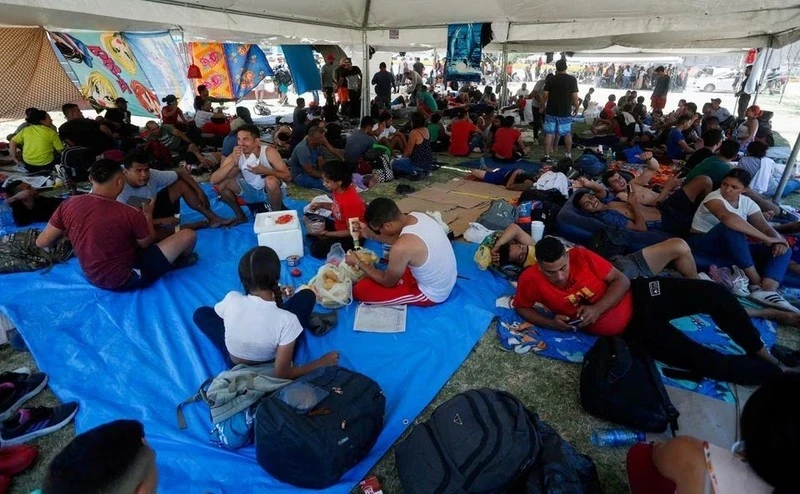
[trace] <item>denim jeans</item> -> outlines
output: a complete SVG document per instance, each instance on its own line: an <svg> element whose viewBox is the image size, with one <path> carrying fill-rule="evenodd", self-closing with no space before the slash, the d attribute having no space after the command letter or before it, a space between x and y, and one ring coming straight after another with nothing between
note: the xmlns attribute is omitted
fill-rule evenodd
<svg viewBox="0 0 800 494"><path fill-rule="evenodd" d="M231 367L235 365L232 361L225 345L225 331L223 319L217 315L213 307L204 306L199 308L194 312L193 319L197 326L219 350L222 354L225 360L227 365ZM295 315L303 328L308 328L309 324L309 318L314 308L316 301L316 296L313 291L307 289L299 291L293 296L282 303L281 308Z"/></svg>
<svg viewBox="0 0 800 494"><path fill-rule="evenodd" d="M324 186L321 178L311 177L305 174L301 173L294 177L292 180L298 186L310 189L327 190Z"/></svg>
<svg viewBox="0 0 800 494"><path fill-rule="evenodd" d="M763 278L769 278L780 283L783 279L791 259L791 249L779 257L772 257L771 248L761 243L749 243L744 233L735 231L720 223L705 234L699 234L691 235L687 240L693 252L713 256L723 256L730 260L732 264L744 269L755 266L754 258L764 259L765 261L759 272Z"/></svg>
<svg viewBox="0 0 800 494"><path fill-rule="evenodd" d="M404 157L400 157L402 158L397 158L392 161L391 165L394 172L397 176L410 176L422 171L416 167L415 167L411 159Z"/></svg>

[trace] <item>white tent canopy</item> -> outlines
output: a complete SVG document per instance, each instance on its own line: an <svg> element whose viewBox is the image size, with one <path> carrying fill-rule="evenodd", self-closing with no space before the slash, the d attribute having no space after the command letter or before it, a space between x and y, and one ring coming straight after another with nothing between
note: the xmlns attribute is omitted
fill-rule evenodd
<svg viewBox="0 0 800 494"><path fill-rule="evenodd" d="M618 0L551 2L516 0L493 0L477 2L413 0L342 0L326 2L299 0L289 2L274 0L195 0L191 2L167 0L0 0L1 23L16 25L43 25L48 28L139 31L182 26L189 35L221 40L263 41L275 36L278 43L325 42L360 46L365 31L368 44L382 49L443 47L446 40L446 24L462 22L492 22L496 43L509 42L509 50L530 52L595 50L617 46L640 49L740 49L764 46L782 46L800 38L800 6L787 0L732 0L728 1L692 0L623 2ZM390 36L389 29L399 29L397 40Z"/></svg>

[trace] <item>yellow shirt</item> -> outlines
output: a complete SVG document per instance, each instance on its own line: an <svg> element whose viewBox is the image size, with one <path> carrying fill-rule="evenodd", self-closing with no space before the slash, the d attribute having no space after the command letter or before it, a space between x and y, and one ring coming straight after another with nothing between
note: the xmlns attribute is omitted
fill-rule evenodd
<svg viewBox="0 0 800 494"><path fill-rule="evenodd" d="M24 162L29 165L38 166L48 165L54 161L55 153L63 150L64 146L57 132L51 128L43 125L29 125L23 129L12 138L12 141L23 146L22 154Z"/></svg>

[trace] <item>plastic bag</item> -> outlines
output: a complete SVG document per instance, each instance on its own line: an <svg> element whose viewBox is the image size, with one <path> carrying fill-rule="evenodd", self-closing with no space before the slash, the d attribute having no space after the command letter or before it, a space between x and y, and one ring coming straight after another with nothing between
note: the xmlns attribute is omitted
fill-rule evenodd
<svg viewBox="0 0 800 494"><path fill-rule="evenodd" d="M464 238L467 242L480 244L487 236L492 234L494 231L489 229L478 223L470 222L468 228L463 235Z"/></svg>
<svg viewBox="0 0 800 494"><path fill-rule="evenodd" d="M332 245L326 258L326 263L331 264L337 266L343 262L345 258L345 252L340 242Z"/></svg>
<svg viewBox="0 0 800 494"><path fill-rule="evenodd" d="M353 283L347 272L344 271L340 266L331 264L325 264L319 270L315 276L309 281L309 285L316 294L318 303L324 307L330 309L337 309L349 305L352 301L352 287Z"/></svg>
<svg viewBox="0 0 800 494"><path fill-rule="evenodd" d="M444 230L445 234L449 234L451 230L449 226L443 220L441 213L438 211L426 211L426 214L435 220Z"/></svg>
<svg viewBox="0 0 800 494"><path fill-rule="evenodd" d="M357 267L350 266L343 260L339 265L339 267L346 276L354 283L356 283L362 279L366 275L363 271ZM363 248L355 252L363 262L372 266L373 266L378 262L379 258L374 252L369 249Z"/></svg>

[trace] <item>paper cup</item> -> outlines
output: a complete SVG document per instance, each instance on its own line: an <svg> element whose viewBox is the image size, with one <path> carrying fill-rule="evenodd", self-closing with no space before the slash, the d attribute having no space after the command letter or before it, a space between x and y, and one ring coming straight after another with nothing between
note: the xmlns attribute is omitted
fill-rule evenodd
<svg viewBox="0 0 800 494"><path fill-rule="evenodd" d="M531 235L535 244L542 239L544 235L545 227L544 223L540 221L533 221L531 224Z"/></svg>

